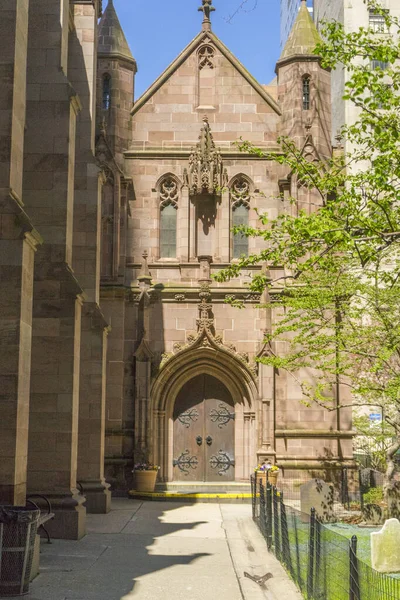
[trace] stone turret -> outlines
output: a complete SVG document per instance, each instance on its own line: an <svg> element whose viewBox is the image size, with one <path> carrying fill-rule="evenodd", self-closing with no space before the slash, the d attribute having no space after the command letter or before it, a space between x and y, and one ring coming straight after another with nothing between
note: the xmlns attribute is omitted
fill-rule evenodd
<svg viewBox="0 0 400 600"><path fill-rule="evenodd" d="M291 138L299 148L303 147L307 140L311 139L316 152L322 157L330 157L331 149L330 138L331 122L330 72L322 67L320 57L314 53L315 48L321 39L306 5L306 0L301 0L301 5L295 22L276 67L276 72L278 76L278 92L282 115L280 134Z"/></svg>
<svg viewBox="0 0 400 600"><path fill-rule="evenodd" d="M297 57L312 56L315 58L314 52L313 52L317 44L321 42L321 38L316 28L306 4L306 0L301 0L301 4L299 12L290 34L287 40L278 63Z"/></svg>
<svg viewBox="0 0 400 600"><path fill-rule="evenodd" d="M129 130L130 112L134 97L134 81L137 70L137 64L131 52L113 4L113 0L110 0L99 24L98 63L98 85L97 108L98 123L102 122L106 125L108 141L117 161L121 167L123 163L123 153L129 146Z"/></svg>

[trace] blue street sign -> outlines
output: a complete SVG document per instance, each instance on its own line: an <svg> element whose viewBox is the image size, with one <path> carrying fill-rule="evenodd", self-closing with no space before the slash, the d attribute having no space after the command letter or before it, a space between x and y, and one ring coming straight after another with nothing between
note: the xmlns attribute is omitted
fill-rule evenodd
<svg viewBox="0 0 400 600"><path fill-rule="evenodd" d="M378 422L382 421L382 417L381 413L371 413L369 416L370 421L373 421Z"/></svg>

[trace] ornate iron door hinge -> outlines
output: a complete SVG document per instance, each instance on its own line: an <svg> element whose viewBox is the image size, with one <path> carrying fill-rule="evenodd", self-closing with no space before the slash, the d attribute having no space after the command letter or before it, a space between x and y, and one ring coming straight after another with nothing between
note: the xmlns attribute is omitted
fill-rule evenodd
<svg viewBox="0 0 400 600"><path fill-rule="evenodd" d="M229 469L230 467L234 467L235 463L234 459L231 459L228 454L220 450L218 454L211 457L209 461L210 465L212 469L218 469L218 474L221 475L225 474Z"/></svg>
<svg viewBox="0 0 400 600"><path fill-rule="evenodd" d="M176 466L186 475L190 474L189 473L190 468L194 470L198 467L199 462L196 456L190 456L189 450L184 451L178 458L173 460L173 466L176 467Z"/></svg>
<svg viewBox="0 0 400 600"><path fill-rule="evenodd" d="M178 417L178 421L183 424L186 428L189 428L192 422L196 422L199 416L199 415L198 411L194 408L193 408L181 413Z"/></svg>
<svg viewBox="0 0 400 600"><path fill-rule="evenodd" d="M209 415L213 423L218 423L218 427L221 428L228 424L230 420L235 420L235 413L229 411L225 405L221 403L218 405L218 409L212 409Z"/></svg>

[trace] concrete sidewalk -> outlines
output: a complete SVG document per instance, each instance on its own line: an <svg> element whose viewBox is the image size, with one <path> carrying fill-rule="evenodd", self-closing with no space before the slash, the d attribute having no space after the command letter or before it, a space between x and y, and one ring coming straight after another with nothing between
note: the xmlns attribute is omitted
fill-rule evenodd
<svg viewBox="0 0 400 600"><path fill-rule="evenodd" d="M88 535L79 542L55 540L51 546L42 542L41 573L31 585L31 592L25 600L159 600L301 600L301 596L280 565L267 551L265 542L251 519L251 506L241 504L187 504L167 502L144 502L114 498L112 512L107 515L88 515ZM244 571L254 576L261 576L269 572L273 575L263 588L250 579L244 577Z"/></svg>

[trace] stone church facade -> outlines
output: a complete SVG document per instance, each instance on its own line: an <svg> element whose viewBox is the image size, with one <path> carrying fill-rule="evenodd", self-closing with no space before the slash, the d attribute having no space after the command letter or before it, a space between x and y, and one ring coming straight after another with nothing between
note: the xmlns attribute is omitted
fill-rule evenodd
<svg viewBox="0 0 400 600"><path fill-rule="evenodd" d="M0 7L3 34L1 42L0 138L1 146L0 187L0 329L0 503L24 504L27 492L49 496L57 517L50 525L53 537L81 538L85 531L85 512L108 512L111 486L118 493L130 488L133 462L148 460L160 465L159 484L246 482L256 463L268 459L282 467L284 473L314 472L323 465L352 464L351 411L330 412L302 406L300 388L286 375L256 361L271 349L262 342L277 316L261 306L265 297L248 291L251 275L262 270L268 275L268 265L256 265L227 283L216 283L211 276L242 255L260 250L260 240L232 235L232 225L257 224L256 209L275 217L285 211L311 208L314 196L273 160L240 151L234 142L241 137L270 154L279 153L278 136L288 134L311 160L330 156L330 75L312 53L317 34L304 3L277 66L277 82L263 87L253 78L211 30L212 0L202 0L202 30L143 96L133 103L136 66L111 0L101 16L101 0L31 0L27 2L4 1ZM240 311L226 302L230 297L245 303ZM288 201L289 194L298 200L295 206Z"/></svg>
<svg viewBox="0 0 400 600"><path fill-rule="evenodd" d="M137 459L148 458L160 465L160 480L169 483L187 481L208 482L247 481L255 465L269 458L291 473L294 469L315 469L325 460L352 459L350 413L346 411L340 416L302 405L300 388L284 374L256 362L268 349L262 340L277 316L258 306L264 298L247 290L251 275L267 267L258 264L227 283L217 284L211 276L243 253L255 253L262 247L260 240L232 235L233 224L257 225L257 210L274 217L290 208L286 199L289 194L298 199L297 207L310 207L315 198L274 162L239 150L235 142L241 137L269 154L279 153L278 136L289 135L311 159L330 157L330 75L311 52L319 36L304 4L277 66L277 83L268 87L258 84L211 29L211 2L203 1L204 18L201 31L135 104L131 111L130 138L124 152L123 172L133 183L133 196L129 203L131 217L119 235L125 245L124 282L102 280L102 308L119 327L110 331L109 341L119 347L109 352L109 360L120 365L117 379L108 377L109 388L122 412L122 432L107 424L109 446ZM115 238L112 252L104 253L103 273L109 272L119 238ZM121 477L123 473L107 463L109 479ZM242 311L226 303L232 297L245 303Z"/></svg>

